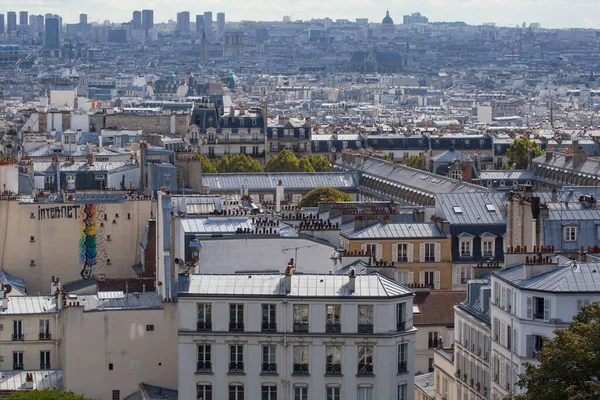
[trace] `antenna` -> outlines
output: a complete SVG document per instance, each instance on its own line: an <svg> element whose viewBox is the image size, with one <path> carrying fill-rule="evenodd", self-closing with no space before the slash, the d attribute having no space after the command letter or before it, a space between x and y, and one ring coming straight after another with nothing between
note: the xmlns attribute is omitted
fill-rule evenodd
<svg viewBox="0 0 600 400"><path fill-rule="evenodd" d="M296 268L298 268L298 250L308 248L314 247L317 245L307 245L305 246L282 248L282 253L286 253L293 250L294 252L294 260L296 264Z"/></svg>

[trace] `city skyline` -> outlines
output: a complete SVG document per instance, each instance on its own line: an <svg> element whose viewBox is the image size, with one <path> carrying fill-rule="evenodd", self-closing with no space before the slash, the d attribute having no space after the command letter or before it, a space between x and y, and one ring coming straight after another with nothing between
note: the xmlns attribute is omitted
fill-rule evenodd
<svg viewBox="0 0 600 400"><path fill-rule="evenodd" d="M500 26L512 26L535 22L546 28L600 28L600 10L597 6L595 0L556 0L542 3L538 0L425 0L421 1L411 0L404 1L394 0L387 2L372 0L365 3L352 0L349 7L339 8L337 3L324 3L313 0L288 1L257 8L255 3L250 4L236 1L227 3L208 1L201 5L187 0L177 0L167 4L157 1L142 1L136 0L124 3L113 0L102 1L94 0L87 2L85 7L73 0L60 1L52 0L41 3L35 0L24 0L18 6L4 9L0 12L5 13L9 11L27 11L31 14L57 13L61 15L66 23L78 23L79 13L88 13L90 22L100 22L107 20L114 22L123 22L130 21L133 10L154 9L156 23L175 21L177 12L189 10L191 15L201 14L205 11L225 12L229 21L251 20L260 21L281 21L285 14L295 19L308 20L315 18L349 19L353 22L355 18L368 17L371 22L379 22L388 8L397 25L401 23L403 15L419 12L429 17L431 22L445 22L462 21L472 25L480 25L486 23L495 23Z"/></svg>

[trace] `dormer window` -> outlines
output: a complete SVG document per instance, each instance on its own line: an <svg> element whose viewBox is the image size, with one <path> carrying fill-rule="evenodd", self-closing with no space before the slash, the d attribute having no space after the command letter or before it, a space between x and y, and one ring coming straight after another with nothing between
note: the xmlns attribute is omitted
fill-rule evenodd
<svg viewBox="0 0 600 400"><path fill-rule="evenodd" d="M564 229L564 240L568 242L573 242L577 240L577 226L566 226Z"/></svg>

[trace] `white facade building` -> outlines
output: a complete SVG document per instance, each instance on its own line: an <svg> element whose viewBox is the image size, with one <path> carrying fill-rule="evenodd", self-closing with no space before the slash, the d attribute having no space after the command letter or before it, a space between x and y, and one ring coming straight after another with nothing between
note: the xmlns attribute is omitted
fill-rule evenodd
<svg viewBox="0 0 600 400"><path fill-rule="evenodd" d="M491 320L492 326L492 399L501 399L509 393L519 393L524 391L516 385L519 375L525 371L524 362L537 363L536 355L543 345L543 337L553 337L556 329L567 328L581 307L600 300L600 263L579 263L560 257L548 260L529 260L524 264L493 273L491 278L492 292Z"/></svg>
<svg viewBox="0 0 600 400"><path fill-rule="evenodd" d="M412 326L412 291L379 274L360 275L355 277L344 275L293 275L291 267L283 274L190 275L189 291L180 292L178 300L179 330L179 379L178 386L179 398L209 400L241 399L292 400L334 400L413 399L415 330Z"/></svg>

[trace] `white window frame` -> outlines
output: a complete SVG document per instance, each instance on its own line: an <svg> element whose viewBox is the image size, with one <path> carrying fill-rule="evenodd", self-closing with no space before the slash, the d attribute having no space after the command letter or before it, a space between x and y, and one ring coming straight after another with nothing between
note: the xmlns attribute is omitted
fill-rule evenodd
<svg viewBox="0 0 600 400"><path fill-rule="evenodd" d="M461 238L460 241L460 256L463 257L472 257L473 255L473 242L472 238Z"/></svg>
<svg viewBox="0 0 600 400"><path fill-rule="evenodd" d="M575 242L577 241L578 227L575 225L569 225L564 227L564 240L567 242Z"/></svg>

